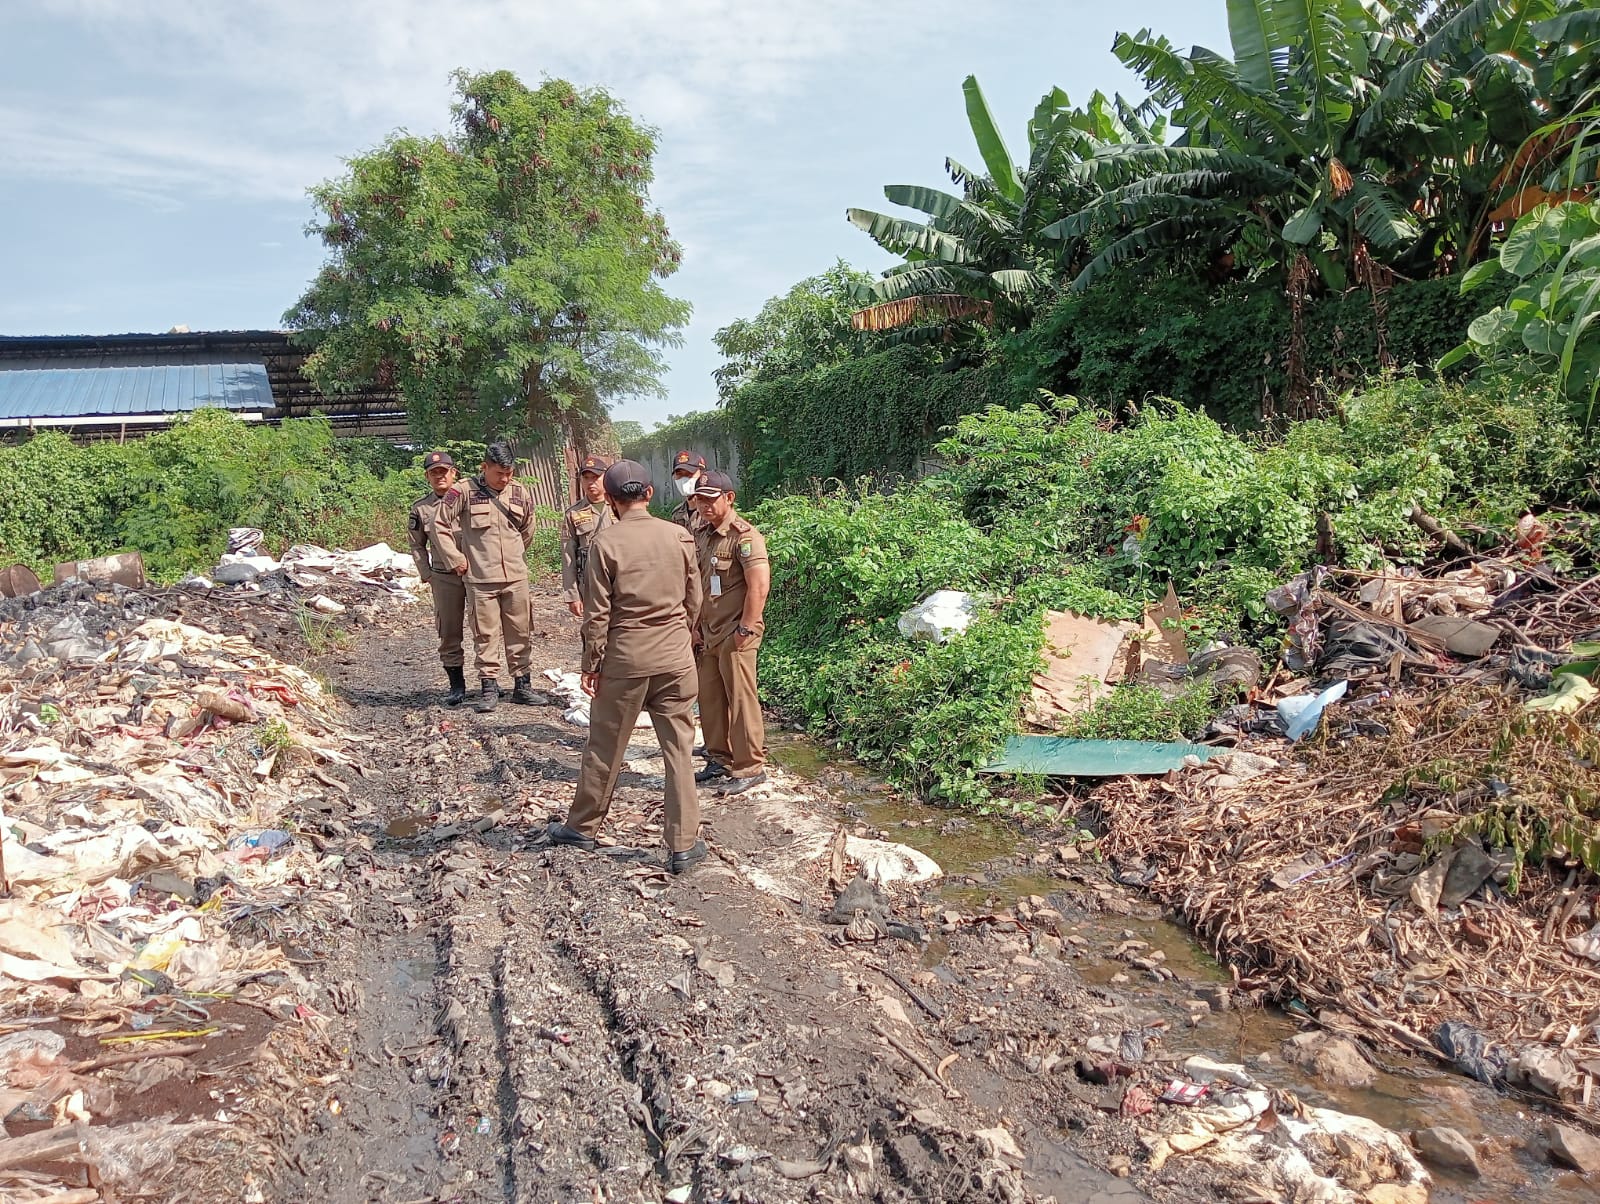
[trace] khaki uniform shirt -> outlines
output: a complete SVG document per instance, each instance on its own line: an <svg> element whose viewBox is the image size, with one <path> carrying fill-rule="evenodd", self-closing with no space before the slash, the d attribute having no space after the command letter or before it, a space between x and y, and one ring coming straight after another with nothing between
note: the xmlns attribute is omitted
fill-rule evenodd
<svg viewBox="0 0 1600 1204"><path fill-rule="evenodd" d="M731 513L719 529L702 522L696 532L697 551L705 598L701 619L701 629L706 648L714 650L733 637L734 630L741 622L747 594L746 573L747 566L767 562L768 556L764 538L756 528L735 513ZM759 615L753 626L756 633L745 645L746 650L759 646L763 623Z"/></svg>
<svg viewBox="0 0 1600 1204"><path fill-rule="evenodd" d="M606 502L591 503L586 499L582 499L564 512L562 523L562 572L563 602L581 601L579 589L582 565L587 561L590 545L596 534L614 524L616 519Z"/></svg>
<svg viewBox="0 0 1600 1204"><path fill-rule="evenodd" d="M640 509L628 513L592 539L582 592L584 607L582 630L585 672L599 672L608 677L638 677L689 670L695 665L691 634L700 614L703 593L692 540L685 531Z"/></svg>
<svg viewBox="0 0 1600 1204"><path fill-rule="evenodd" d="M535 503L529 489L514 480L497 495L481 476L457 483L446 494L435 511L435 538L452 570L466 563L468 584L496 584L528 580L525 552L533 536Z"/></svg>
<svg viewBox="0 0 1600 1204"><path fill-rule="evenodd" d="M697 510L690 508L689 499L685 498L675 507L670 516L670 521L678 524L693 535L697 534L704 521Z"/></svg>
<svg viewBox="0 0 1600 1204"><path fill-rule="evenodd" d="M414 503L409 512L407 534L410 552L416 562L420 578L426 582L435 574L447 574L451 572L448 561L434 535L436 512L444 496L431 492Z"/></svg>

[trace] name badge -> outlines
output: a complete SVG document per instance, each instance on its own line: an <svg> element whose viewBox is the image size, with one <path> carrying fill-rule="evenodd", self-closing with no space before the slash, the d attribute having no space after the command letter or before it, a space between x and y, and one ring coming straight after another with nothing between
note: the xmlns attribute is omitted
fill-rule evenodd
<svg viewBox="0 0 1600 1204"><path fill-rule="evenodd" d="M709 593L712 598L720 597L722 593L722 586L720 574L711 574L710 581Z"/></svg>

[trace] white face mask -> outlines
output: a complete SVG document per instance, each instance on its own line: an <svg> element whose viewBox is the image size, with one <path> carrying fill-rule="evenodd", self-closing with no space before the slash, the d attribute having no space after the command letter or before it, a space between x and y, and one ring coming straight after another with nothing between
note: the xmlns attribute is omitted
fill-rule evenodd
<svg viewBox="0 0 1600 1204"><path fill-rule="evenodd" d="M674 484L678 493L685 498L693 494L698 485L698 477L694 476L674 477Z"/></svg>

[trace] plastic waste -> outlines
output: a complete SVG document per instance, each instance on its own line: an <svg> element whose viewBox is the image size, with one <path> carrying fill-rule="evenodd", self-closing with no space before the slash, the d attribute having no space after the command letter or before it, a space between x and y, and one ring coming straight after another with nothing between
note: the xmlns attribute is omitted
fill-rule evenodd
<svg viewBox="0 0 1600 1204"><path fill-rule="evenodd" d="M734 1105L753 1102L759 1098L759 1090L752 1088L746 1088L733 1091L728 1097L728 1102Z"/></svg>
<svg viewBox="0 0 1600 1204"><path fill-rule="evenodd" d="M1600 695L1600 690L1584 678L1574 673L1558 672L1551 677L1551 692L1541 697L1530 700L1524 706L1529 710L1553 714L1572 715Z"/></svg>
<svg viewBox="0 0 1600 1204"><path fill-rule="evenodd" d="M260 574L260 570L248 563L241 561L229 564L219 564L210 576L216 585L234 585L245 584L255 580Z"/></svg>
<svg viewBox="0 0 1600 1204"><path fill-rule="evenodd" d="M229 530L227 546L227 552L232 555L245 556L256 556L260 554L265 535L261 529L245 527L236 527Z"/></svg>
<svg viewBox="0 0 1600 1204"><path fill-rule="evenodd" d="M1278 704L1277 713L1285 728L1285 734L1290 741L1296 741L1316 730L1323 713L1328 706L1344 697L1349 685L1348 680L1342 680L1314 695L1299 695L1284 699Z"/></svg>
<svg viewBox="0 0 1600 1204"><path fill-rule="evenodd" d="M234 850L247 849L259 850L268 856L288 847L293 841L292 834L280 829L268 829L234 836L229 842L229 848Z"/></svg>
<svg viewBox="0 0 1600 1204"><path fill-rule="evenodd" d="M942 590L937 591L903 613L898 619L897 626L902 635L911 639L922 639L941 644L947 643L952 636L964 632L975 618L978 602L973 596L962 591Z"/></svg>
<svg viewBox="0 0 1600 1204"><path fill-rule="evenodd" d="M1462 1071L1481 1082L1493 1086L1505 1078L1508 1058L1503 1049L1491 1041L1483 1032L1464 1022L1446 1020L1432 1035L1433 1044Z"/></svg>

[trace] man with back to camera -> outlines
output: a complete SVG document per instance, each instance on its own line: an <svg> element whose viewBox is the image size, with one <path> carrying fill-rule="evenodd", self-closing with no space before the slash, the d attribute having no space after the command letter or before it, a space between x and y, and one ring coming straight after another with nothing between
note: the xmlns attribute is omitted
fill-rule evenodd
<svg viewBox="0 0 1600 1204"><path fill-rule="evenodd" d="M697 553L705 597L699 632L700 717L707 763L695 780L702 784L725 779L717 792L724 795L740 794L766 781L764 725L757 685L757 653L764 628L763 614L770 587L770 567L763 535L733 510L737 492L729 475L713 469L703 474L697 491L699 522L696 532Z"/></svg>
<svg viewBox="0 0 1600 1204"><path fill-rule="evenodd" d="M609 463L605 457L590 455L583 460L579 472L581 498L565 511L562 524L562 574L563 600L574 617L581 618L583 613L581 593L590 546L596 534L616 521L606 501L603 486L603 475Z"/></svg>
<svg viewBox="0 0 1600 1204"><path fill-rule="evenodd" d="M583 689L592 697L590 726L575 796L565 822L552 822L548 829L550 843L592 850L607 813L639 710L648 711L662 750L665 772L664 829L670 873L683 873L706 858L708 848L699 837L699 814L692 760L696 674L692 635L701 607L701 585L693 541L683 528L649 515L648 506L654 492L646 468L635 462L621 459L606 470L602 485L618 520L592 540L583 591Z"/></svg>
<svg viewBox="0 0 1600 1204"><path fill-rule="evenodd" d="M435 528L438 543L453 571L464 578L475 637L477 666L481 681L478 713L493 712L500 700L500 670L509 663L514 685L512 702L531 705L535 700L531 687L531 607L526 552L534 531L535 505L531 492L514 479L514 456L508 444L496 441L487 447L479 476L452 486L438 506Z"/></svg>
<svg viewBox="0 0 1600 1204"><path fill-rule="evenodd" d="M705 456L687 449L677 451L673 459L672 480L675 493L682 499L671 513L670 518L694 535L698 521L695 491L707 467Z"/></svg>
<svg viewBox="0 0 1600 1204"><path fill-rule="evenodd" d="M439 644L439 656L450 686L443 703L451 708L465 702L464 653L464 635L467 601L465 581L454 570L435 536L436 511L455 482L457 473L453 458L445 451L435 450L424 456L423 469L432 492L412 505L408 520L408 541L421 578L430 588Z"/></svg>

